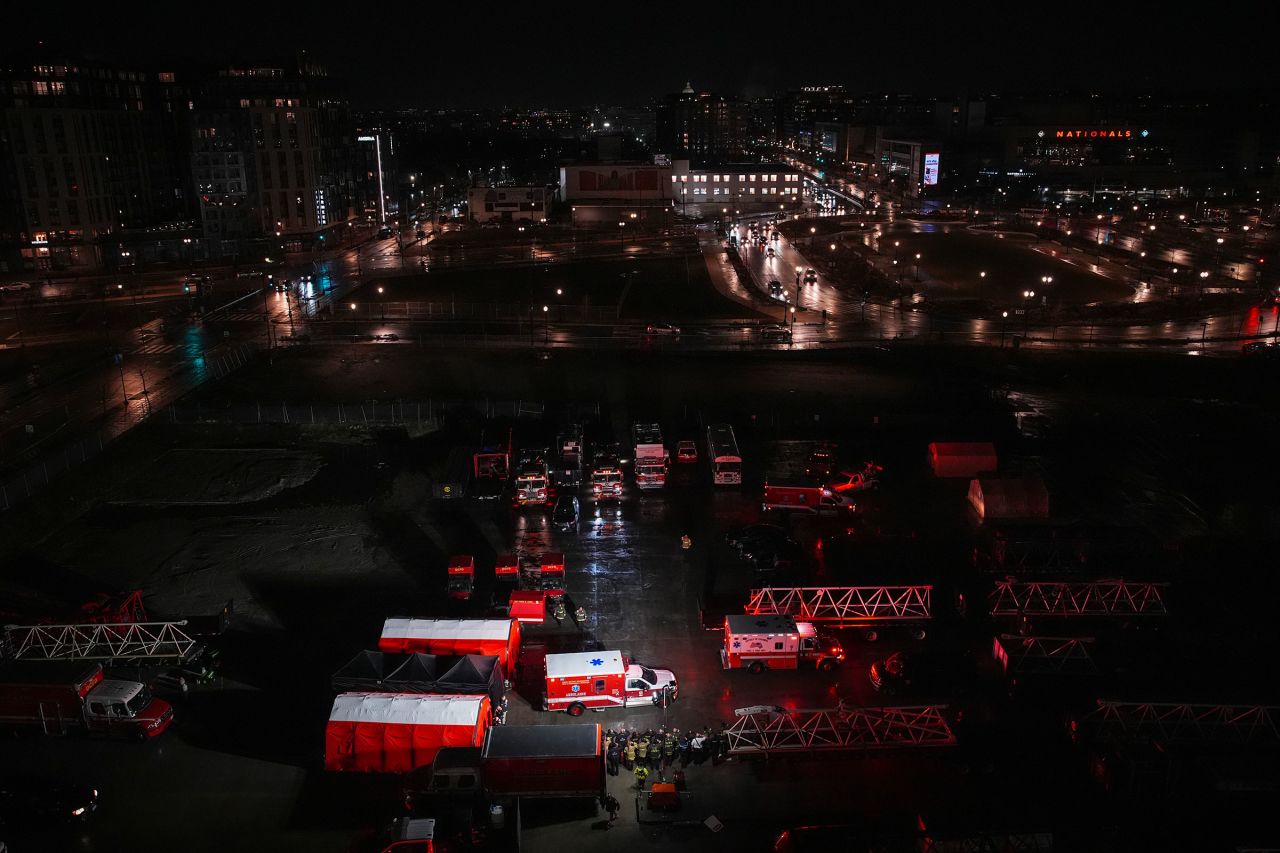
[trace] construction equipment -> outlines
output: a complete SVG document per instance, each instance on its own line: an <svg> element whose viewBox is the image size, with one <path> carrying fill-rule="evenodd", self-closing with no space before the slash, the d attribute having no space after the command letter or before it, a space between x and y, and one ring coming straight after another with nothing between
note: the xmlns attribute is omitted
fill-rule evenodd
<svg viewBox="0 0 1280 853"><path fill-rule="evenodd" d="M1065 637L1027 636L1003 634L993 639L992 655L995 660L1000 661L1006 674L1013 676L1045 674L1095 674L1098 670L1089 650L1096 642L1093 637Z"/></svg>
<svg viewBox="0 0 1280 853"><path fill-rule="evenodd" d="M931 585L915 586L818 587L798 588L767 588L753 589L745 609L746 614L781 614L832 627L861 627L869 640L877 639L874 626L885 623L912 624L918 637L924 636L923 623L931 619Z"/></svg>
<svg viewBox="0 0 1280 853"><path fill-rule="evenodd" d="M1071 721L1070 730L1075 738L1118 740L1157 740L1163 742L1216 742L1234 744L1280 744L1280 706L1215 704L1126 702L1099 699L1095 710L1078 720Z"/></svg>
<svg viewBox="0 0 1280 853"><path fill-rule="evenodd" d="M773 753L827 751L865 751L877 749L952 746L957 741L944 716L947 705L859 708L849 707L841 703L836 708L819 710L756 706L736 710L737 719L725 730L731 755L767 755Z"/></svg>
<svg viewBox="0 0 1280 853"><path fill-rule="evenodd" d="M1022 582L1011 579L996 582L990 597L992 616L1092 617L1102 616L1167 615L1162 593L1166 585L1161 583L1131 582L1116 579L1081 582Z"/></svg>
<svg viewBox="0 0 1280 853"><path fill-rule="evenodd" d="M9 625L5 627L7 644L14 659L32 660L181 661L196 657L204 647L186 631L187 620L173 622L101 623L50 625Z"/></svg>

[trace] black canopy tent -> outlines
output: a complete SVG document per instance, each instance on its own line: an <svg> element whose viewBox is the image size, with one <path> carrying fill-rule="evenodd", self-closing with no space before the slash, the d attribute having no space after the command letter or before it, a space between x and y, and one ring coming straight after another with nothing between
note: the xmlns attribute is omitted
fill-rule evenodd
<svg viewBox="0 0 1280 853"><path fill-rule="evenodd" d="M497 657L480 655L440 656L423 653L396 654L362 650L331 677L331 688L337 692L372 692L470 694L487 694L496 705L504 696L504 673Z"/></svg>

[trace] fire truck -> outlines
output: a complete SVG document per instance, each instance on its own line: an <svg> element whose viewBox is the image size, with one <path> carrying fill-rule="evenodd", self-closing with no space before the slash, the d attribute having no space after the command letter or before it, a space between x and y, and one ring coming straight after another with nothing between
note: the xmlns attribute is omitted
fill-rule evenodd
<svg viewBox="0 0 1280 853"><path fill-rule="evenodd" d="M554 476L555 485L561 487L578 487L582 480L582 465L583 431L580 425L572 425L557 437L557 445L558 456Z"/></svg>
<svg viewBox="0 0 1280 853"><path fill-rule="evenodd" d="M623 491L623 475L618 459L617 444L603 444L596 447L593 460L591 475L591 488L593 498L597 500L615 500L621 498Z"/></svg>
<svg viewBox="0 0 1280 853"><path fill-rule="evenodd" d="M580 716L586 709L601 710L609 708L660 705L674 701L679 697L676 676L669 670L655 669L633 662L620 651L597 651L554 654L548 654L545 659L546 679L544 710L562 710L573 716Z"/></svg>
<svg viewBox="0 0 1280 853"><path fill-rule="evenodd" d="M509 430L502 441L485 443L472 455L472 496L482 500L494 499L500 497L504 490L510 473L511 444L511 434Z"/></svg>
<svg viewBox="0 0 1280 853"><path fill-rule="evenodd" d="M545 449L523 451L517 469L513 502L516 507L537 506L550 506L553 502L553 493L551 487L550 474L547 461L548 453Z"/></svg>
<svg viewBox="0 0 1280 853"><path fill-rule="evenodd" d="M174 717L172 707L165 701L154 697L147 686L133 681L106 678L100 662L79 660L9 660L0 665L0 725L38 727L46 734L65 735L69 729L81 727L89 732L120 735L143 742L167 730Z"/></svg>
<svg viewBox="0 0 1280 853"><path fill-rule="evenodd" d="M663 441L661 430L659 424L649 424L635 423L632 428L634 451L635 481L639 488L645 490L664 488L668 460Z"/></svg>
<svg viewBox="0 0 1280 853"><path fill-rule="evenodd" d="M830 636L819 633L811 622L796 622L793 617L773 614L747 615L726 615L724 627L724 645L720 654L723 669L746 669L754 674L769 669L795 669L810 665L824 671L834 670L845 658L845 653L838 640Z"/></svg>
<svg viewBox="0 0 1280 853"><path fill-rule="evenodd" d="M451 558L447 571L447 591L450 598L461 600L468 600L471 596L474 586L475 562L474 557L467 555L458 555Z"/></svg>

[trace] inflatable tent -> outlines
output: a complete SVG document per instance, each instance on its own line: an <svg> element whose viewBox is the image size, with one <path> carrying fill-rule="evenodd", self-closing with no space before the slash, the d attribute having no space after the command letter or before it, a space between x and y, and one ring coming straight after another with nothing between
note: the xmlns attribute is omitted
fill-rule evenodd
<svg viewBox="0 0 1280 853"><path fill-rule="evenodd" d="M513 667L518 657L520 638L520 623L515 619L463 620L391 618L385 620L378 648L384 652L423 652L439 655L464 655L469 654L497 656L505 672Z"/></svg>
<svg viewBox="0 0 1280 853"><path fill-rule="evenodd" d="M343 693L335 698L326 729L325 769L333 771L383 773L403 773L431 763L441 747L473 747L481 745L491 717L491 706L488 696L411 695L380 693Z"/></svg>
<svg viewBox="0 0 1280 853"><path fill-rule="evenodd" d="M995 447L989 443L936 442L928 446L931 467L935 476L942 478L971 478L979 474L997 471L998 464Z"/></svg>

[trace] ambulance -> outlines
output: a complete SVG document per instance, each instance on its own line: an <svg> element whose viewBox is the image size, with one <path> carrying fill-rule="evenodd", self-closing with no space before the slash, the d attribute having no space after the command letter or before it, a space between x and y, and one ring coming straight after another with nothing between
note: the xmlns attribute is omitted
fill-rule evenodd
<svg viewBox="0 0 1280 853"><path fill-rule="evenodd" d="M838 640L827 635L819 634L812 623L795 621L793 617L777 614L732 614L725 617L724 632L724 646L720 652L723 669L747 669L755 674L768 669L797 669L804 665L812 665L821 670L830 671L839 666L846 656Z"/></svg>
<svg viewBox="0 0 1280 853"><path fill-rule="evenodd" d="M564 711L572 716L579 716L589 708L596 711L613 708L660 705L674 701L679 695L676 676L669 670L653 669L631 661L619 651L598 651L554 654L548 654L545 661L546 683L544 710Z"/></svg>

